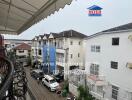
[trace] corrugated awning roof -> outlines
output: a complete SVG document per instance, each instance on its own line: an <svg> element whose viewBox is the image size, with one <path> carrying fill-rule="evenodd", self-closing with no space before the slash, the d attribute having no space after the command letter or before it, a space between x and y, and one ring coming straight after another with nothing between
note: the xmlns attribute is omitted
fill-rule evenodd
<svg viewBox="0 0 132 100"><path fill-rule="evenodd" d="M19 34L24 31L30 27L34 24L45 18L51 14L52 14L56 11L57 11L61 8L62 8L67 4L69 4L73 1L71 0L0 0L0 34Z"/></svg>

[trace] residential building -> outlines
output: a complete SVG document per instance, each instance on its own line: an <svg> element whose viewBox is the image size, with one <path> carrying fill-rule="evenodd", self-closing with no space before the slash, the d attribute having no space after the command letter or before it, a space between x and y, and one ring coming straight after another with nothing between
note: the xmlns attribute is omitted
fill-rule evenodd
<svg viewBox="0 0 132 100"><path fill-rule="evenodd" d="M90 89L91 94L98 100L132 100L132 78L129 77L132 76L132 23L130 23L125 25L124 25L107 30L100 32L90 36L87 38L86 49L85 64L85 68L88 74L86 80L87 78L88 85Z"/></svg>
<svg viewBox="0 0 132 100"><path fill-rule="evenodd" d="M31 53L33 60L33 61L37 61L36 60L40 62L41 63L43 63L43 50L44 46L48 45L48 40L49 34L43 34L45 35L40 35L35 37L35 38L32 39L31 49L32 53L31 51L32 55Z"/></svg>
<svg viewBox="0 0 132 100"><path fill-rule="evenodd" d="M48 61L48 63L52 63L55 68L52 68L55 70L68 72L68 70L74 68L72 67L78 66L82 69L84 69L84 57L84 50L83 45L84 47L83 39L88 36L73 30L67 30L69 31L65 31L58 33L53 33L41 35L35 38L33 42L34 46L32 46L33 50L31 51L35 51L35 47L36 48L36 52L33 53L33 56L37 57L38 60L41 55L41 57L39 61L42 63L44 63ZM39 54L39 50L41 50L40 56ZM36 47L35 45L36 43Z"/></svg>
<svg viewBox="0 0 132 100"><path fill-rule="evenodd" d="M31 40L27 40L17 39L4 39L4 46L7 50L8 51L21 44L24 43L31 45Z"/></svg>
<svg viewBox="0 0 132 100"><path fill-rule="evenodd" d="M22 58L26 58L32 54L30 54L31 52L31 46L25 43L23 43L19 45L14 48L15 52L17 57Z"/></svg>

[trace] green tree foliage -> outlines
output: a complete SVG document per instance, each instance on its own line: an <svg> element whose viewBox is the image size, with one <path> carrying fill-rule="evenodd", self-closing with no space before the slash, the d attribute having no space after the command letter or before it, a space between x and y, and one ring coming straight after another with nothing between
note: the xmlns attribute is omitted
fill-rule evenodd
<svg viewBox="0 0 132 100"><path fill-rule="evenodd" d="M27 64L30 65L31 65L31 59L30 54L27 58Z"/></svg>
<svg viewBox="0 0 132 100"><path fill-rule="evenodd" d="M94 98L89 92L89 91L88 87L80 86L79 85L78 90L79 93L78 100L94 100Z"/></svg>

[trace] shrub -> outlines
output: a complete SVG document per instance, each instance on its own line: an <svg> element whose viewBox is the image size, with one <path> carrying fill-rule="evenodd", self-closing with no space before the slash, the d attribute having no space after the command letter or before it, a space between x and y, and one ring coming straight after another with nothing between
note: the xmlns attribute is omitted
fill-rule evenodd
<svg viewBox="0 0 132 100"><path fill-rule="evenodd" d="M89 91L88 87L85 87L81 85L81 86L78 87L79 97L78 95L78 100L94 100L94 98L89 92Z"/></svg>

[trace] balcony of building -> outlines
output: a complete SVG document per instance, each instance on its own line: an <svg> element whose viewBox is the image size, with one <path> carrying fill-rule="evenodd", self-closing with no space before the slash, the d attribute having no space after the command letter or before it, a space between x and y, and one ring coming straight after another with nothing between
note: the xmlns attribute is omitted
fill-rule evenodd
<svg viewBox="0 0 132 100"><path fill-rule="evenodd" d="M64 67L65 61L64 54L58 53L56 55L56 63L59 67L60 66Z"/></svg>
<svg viewBox="0 0 132 100"><path fill-rule="evenodd" d="M78 86L83 85L85 86L86 80L86 75L84 70L78 69L73 69L69 71L68 74L69 79L69 83L74 85L78 87Z"/></svg>
<svg viewBox="0 0 132 100"><path fill-rule="evenodd" d="M103 86L107 85L107 82L105 80L105 76L101 75L87 75L87 82L91 84L93 84L97 86Z"/></svg>

